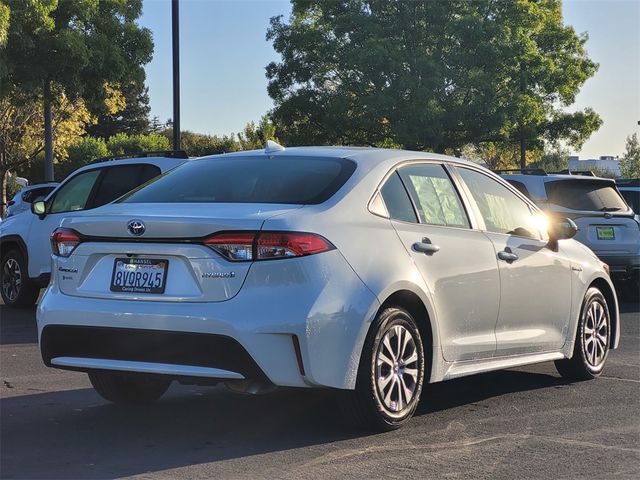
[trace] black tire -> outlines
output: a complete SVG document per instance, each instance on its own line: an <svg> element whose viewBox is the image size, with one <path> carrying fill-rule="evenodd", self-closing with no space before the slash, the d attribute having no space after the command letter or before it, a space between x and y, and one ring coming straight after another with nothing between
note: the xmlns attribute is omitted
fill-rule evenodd
<svg viewBox="0 0 640 480"><path fill-rule="evenodd" d="M598 377L603 371L608 354L611 340L611 318L606 300L598 288L592 287L587 290L584 298L578 323L572 358L554 361L558 371L563 378L573 381L589 380ZM591 335L591 331L596 332Z"/></svg>
<svg viewBox="0 0 640 480"><path fill-rule="evenodd" d="M171 384L171 380L159 377L138 374L132 375L101 372L93 372L88 374L91 384L98 394L106 400L118 404L141 404L153 402L161 397L167 390Z"/></svg>
<svg viewBox="0 0 640 480"><path fill-rule="evenodd" d="M376 431L389 431L402 427L413 415L419 402L424 380L425 361L422 340L415 320L406 310L396 307L385 308L378 314L372 325L365 341L358 371L355 391L343 392L340 403L346 420L358 428ZM393 345L401 354L396 356L386 346L396 339L398 343ZM411 396L404 394L403 385L412 392ZM394 364L382 362L381 354ZM381 387L381 382L388 378L387 387ZM403 342L408 333L411 338ZM414 353L417 358L413 361ZM399 346L404 343L404 348Z"/></svg>
<svg viewBox="0 0 640 480"><path fill-rule="evenodd" d="M0 264L0 294L5 305L12 307L17 307L21 308L34 306L40 293L40 288L32 284L28 278L28 266L22 254L17 249L12 249L3 254Z"/></svg>

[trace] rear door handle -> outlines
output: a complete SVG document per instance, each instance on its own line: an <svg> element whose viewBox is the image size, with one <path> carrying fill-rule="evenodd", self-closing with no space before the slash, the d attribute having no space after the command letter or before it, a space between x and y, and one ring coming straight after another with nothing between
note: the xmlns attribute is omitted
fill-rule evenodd
<svg viewBox="0 0 640 480"><path fill-rule="evenodd" d="M499 252L498 253L498 258L505 261L509 263L511 263L519 259L518 255L510 251L501 251Z"/></svg>
<svg viewBox="0 0 640 480"><path fill-rule="evenodd" d="M433 254L439 251L440 247L437 245L432 244L428 238L423 238L421 242L417 242L412 245L415 251L429 255Z"/></svg>

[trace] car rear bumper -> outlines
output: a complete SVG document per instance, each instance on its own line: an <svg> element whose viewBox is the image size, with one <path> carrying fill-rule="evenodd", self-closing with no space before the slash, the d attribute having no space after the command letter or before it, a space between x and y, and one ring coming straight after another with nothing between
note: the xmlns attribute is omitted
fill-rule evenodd
<svg viewBox="0 0 640 480"><path fill-rule="evenodd" d="M353 271L339 252L333 251L298 259L254 263L240 292L229 301L208 303L100 299L70 296L60 293L55 276L38 307L37 316L42 357L47 366L85 371L113 370L170 375L174 378L199 377L223 381L235 378L258 380L278 386L308 387L321 386L348 389L354 388L360 354L369 325L379 306L377 299ZM224 372L215 378L215 369Z"/></svg>
<svg viewBox="0 0 640 480"><path fill-rule="evenodd" d="M596 252L601 261L605 263L609 266L610 274L613 279L623 280L631 278L638 278L640 275L640 255L622 255L600 254Z"/></svg>

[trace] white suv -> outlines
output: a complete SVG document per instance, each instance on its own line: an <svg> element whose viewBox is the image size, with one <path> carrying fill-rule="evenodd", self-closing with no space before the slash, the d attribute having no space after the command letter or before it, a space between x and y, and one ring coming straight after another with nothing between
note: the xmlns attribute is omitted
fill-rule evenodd
<svg viewBox="0 0 640 480"><path fill-rule="evenodd" d="M51 261L50 235L63 219L73 216L77 212L89 210L110 202L151 179L185 162L187 156L184 151L174 152L149 152L133 158L121 159L101 159L77 170L70 175L42 201L31 203L31 211L24 211L6 218L0 225L0 294L6 306L31 306L36 302L41 288L47 285L50 277Z"/></svg>

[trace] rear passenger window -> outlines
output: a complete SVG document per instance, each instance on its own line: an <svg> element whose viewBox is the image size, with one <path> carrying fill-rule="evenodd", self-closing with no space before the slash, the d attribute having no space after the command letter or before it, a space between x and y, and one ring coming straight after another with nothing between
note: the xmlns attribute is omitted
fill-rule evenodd
<svg viewBox="0 0 640 480"><path fill-rule="evenodd" d="M94 199L92 207L98 207L114 200L160 174L161 172L159 168L153 165L145 164L130 165L107 168L104 174L97 192Z"/></svg>
<svg viewBox="0 0 640 480"><path fill-rule="evenodd" d="M405 167L400 170L400 175L410 193L414 198L422 224L467 228L470 226L460 199L452 183L443 166L438 164L420 164Z"/></svg>
<svg viewBox="0 0 640 480"><path fill-rule="evenodd" d="M417 223L417 218L410 199L402 183L398 174L394 173L389 178L381 189L381 193L390 217L390 218L398 220Z"/></svg>

